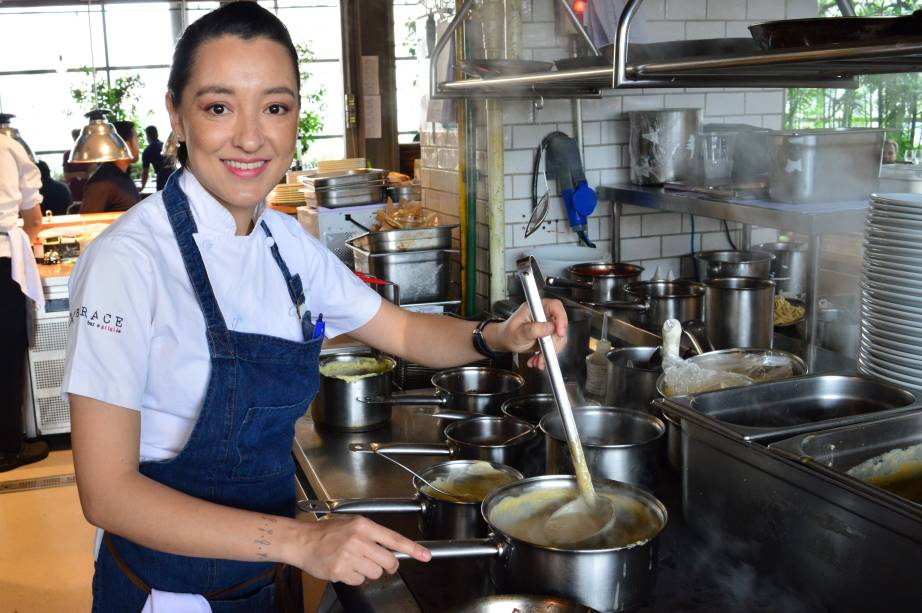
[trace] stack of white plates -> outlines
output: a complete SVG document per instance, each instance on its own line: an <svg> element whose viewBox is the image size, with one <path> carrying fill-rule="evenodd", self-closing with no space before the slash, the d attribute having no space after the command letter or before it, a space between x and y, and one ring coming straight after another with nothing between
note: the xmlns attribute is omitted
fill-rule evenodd
<svg viewBox="0 0 922 613"><path fill-rule="evenodd" d="M872 195L865 227L865 249L861 284L862 294L861 305L862 313L859 343L858 370L872 377L918 391L922 391L922 194L876 194Z"/></svg>

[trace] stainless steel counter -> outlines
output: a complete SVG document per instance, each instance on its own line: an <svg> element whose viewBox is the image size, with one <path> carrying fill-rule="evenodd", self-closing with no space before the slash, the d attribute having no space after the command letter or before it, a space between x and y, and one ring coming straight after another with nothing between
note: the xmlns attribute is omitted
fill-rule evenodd
<svg viewBox="0 0 922 613"><path fill-rule="evenodd" d="M779 610L800 613L818 613L816 609L801 601L799 597L773 578L714 549L686 526L682 517L680 475L664 471L654 492L669 510L669 521L659 540L657 587L652 600L633 613L712 613L716 611L746 610L752 613L773 613ZM442 439L440 420L418 415L419 407L394 407L393 418L387 427L367 433L348 433L319 430L307 415L297 423L293 454L303 475L301 483L308 495L319 498L348 497L388 497L409 496L413 493L410 476L381 458L368 454L353 454L348 449L349 444L381 441L436 442ZM335 584L336 591L345 610L352 612L441 612L475 597L492 593L487 560L435 560L427 564L403 562L397 575L356 588ZM379 514L373 519L412 538L420 539L416 514ZM416 470L445 460L435 456L405 457L406 462Z"/></svg>
<svg viewBox="0 0 922 613"><path fill-rule="evenodd" d="M293 452L296 460L307 481L304 485L308 495L319 499L411 496L414 492L410 475L382 458L369 454L349 452L348 446L353 443L400 441L407 442L438 442L442 440L440 420L415 415L421 407L398 406L393 408L393 418L387 427L364 433L348 433L322 430L307 415L297 422ZM337 585L337 592L347 611L400 611L404 613L422 611L403 579L398 574L358 588ZM417 515L382 514L373 516L375 520L412 538L421 538L416 525ZM412 457L407 456L400 460L416 470L448 459L431 456Z"/></svg>

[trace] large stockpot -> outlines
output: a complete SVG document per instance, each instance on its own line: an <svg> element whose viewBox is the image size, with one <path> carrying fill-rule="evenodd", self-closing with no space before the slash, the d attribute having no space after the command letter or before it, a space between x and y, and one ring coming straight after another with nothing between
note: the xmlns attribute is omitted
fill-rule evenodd
<svg viewBox="0 0 922 613"><path fill-rule="evenodd" d="M393 388L393 372L396 366L396 361L388 357L378 357L367 354L341 354L322 358L320 362L320 385L316 401L312 405L310 413L314 423L338 430L357 431L369 430L385 425L391 418L391 405L375 405L364 403L360 399L372 395L388 396ZM347 365L375 359L380 366L380 372L351 381L322 374L326 366L337 364Z"/></svg>
<svg viewBox="0 0 922 613"><path fill-rule="evenodd" d="M559 287L572 288L573 298L578 301L598 303L625 299L624 286L639 279L644 269L637 265L622 263L583 263L568 267L569 280L556 277L545 277L545 284L551 287Z"/></svg>
<svg viewBox="0 0 922 613"><path fill-rule="evenodd" d="M417 477L413 477L412 483L416 493L413 497L403 498L311 500L299 501L298 506L302 511L316 513L361 514L376 513L419 513L419 527L425 538L444 539L465 539L485 537L489 532L480 510L481 501L468 501L450 500L428 494L424 483ZM472 460L455 460L432 466L418 473L428 482L441 478L453 478L464 475L471 467L480 462ZM509 476L511 481L521 480L524 476L518 471L506 465L490 463L492 468Z"/></svg>
<svg viewBox="0 0 922 613"><path fill-rule="evenodd" d="M652 489L656 482L658 468L666 427L661 420L645 412L611 407L584 408L573 413L590 473L595 479L608 479ZM545 435L547 470L548 474L573 474L574 470L561 418L558 413L551 413L542 418L540 426Z"/></svg>
<svg viewBox="0 0 922 613"><path fill-rule="evenodd" d="M722 250L695 252L696 272L701 281L718 277L747 277L768 279L771 277L772 263L775 257L771 252L763 251Z"/></svg>
<svg viewBox="0 0 922 613"><path fill-rule="evenodd" d="M662 371L661 360L651 361L658 353L661 347L627 347L610 351L607 356L610 364L605 399L606 406L616 406L650 412L650 403L657 398L656 382Z"/></svg>
<svg viewBox="0 0 922 613"><path fill-rule="evenodd" d="M455 459L480 460L508 466L521 470L527 465L528 453L533 441L538 435L536 427L524 421L508 417L488 416L479 416L450 423L444 430L446 443L375 443L350 445L350 449L355 452L366 452L370 451L383 455L422 455L449 456Z"/></svg>
<svg viewBox="0 0 922 613"><path fill-rule="evenodd" d="M717 350L740 347L751 348L771 348L773 343L774 323L774 297L775 285L773 281L746 277L711 278L706 282L705 303L705 325L709 343Z"/></svg>
<svg viewBox="0 0 922 613"><path fill-rule="evenodd" d="M420 543L430 550L434 559L491 557L491 576L498 591L512 593L534 593L570 599L601 611L618 611L630 608L644 602L651 596L655 583L657 537L666 524L668 515L662 503L645 490L627 484L609 481L595 481L596 491L625 499L642 511L649 526L640 540L614 548L570 550L536 544L514 537L496 524L514 521L518 518L503 516L503 507L516 498L528 494L566 489L577 492L575 476L551 475L522 480L499 488L489 495L482 504L482 513L491 531L489 538L460 541L424 541ZM406 554L397 553L398 560L410 559Z"/></svg>
<svg viewBox="0 0 922 613"><path fill-rule="evenodd" d="M456 411L463 411L474 414L485 414L498 415L503 402L515 396L524 385L524 378L515 372L491 367L466 366L441 371L432 376L431 383L436 389L436 394L419 396L407 395L383 396L369 396L362 398L360 402L370 405L386 406L401 405L437 405Z"/></svg>
<svg viewBox="0 0 922 613"><path fill-rule="evenodd" d="M631 182L638 185L656 185L690 178L694 169L694 139L699 130L701 119L701 109L659 109L627 112L629 122L630 178Z"/></svg>
<svg viewBox="0 0 922 613"><path fill-rule="evenodd" d="M796 296L802 295L806 291L807 249L806 244L797 242L775 242L758 244L755 248L757 250L772 253L775 257L771 264L771 273L779 292Z"/></svg>
<svg viewBox="0 0 922 613"><path fill-rule="evenodd" d="M835 202L865 200L877 187L886 130L869 128L836 129L772 132L768 137L770 156L769 193L772 200L791 203L812 202Z"/></svg>
<svg viewBox="0 0 922 613"><path fill-rule="evenodd" d="M613 301L597 305L607 309L632 311L632 321L645 328L659 331L667 319L676 319L681 322L702 321L703 315L703 297L705 290L704 285L696 282L680 280L674 281L657 281L632 282L625 287L625 292L636 301L630 302Z"/></svg>

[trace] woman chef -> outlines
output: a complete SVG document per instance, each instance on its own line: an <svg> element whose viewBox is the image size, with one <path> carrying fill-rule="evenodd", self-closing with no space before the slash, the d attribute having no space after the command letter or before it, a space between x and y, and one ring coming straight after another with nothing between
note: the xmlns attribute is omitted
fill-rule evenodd
<svg viewBox="0 0 922 613"><path fill-rule="evenodd" d="M165 101L179 141L184 169L173 174L164 190L125 213L85 251L71 279L71 323L64 389L70 396L73 449L81 501L87 520L102 529L93 585L95 612L141 611L150 591L205 595L214 611L264 611L284 599L282 564L297 567L318 578L356 585L398 568L392 549L424 562L431 556L423 547L364 518L308 522L294 521L292 441L294 421L303 415L317 390L320 339L316 326L322 312L328 338L344 333L383 351L434 367L448 367L481 358L471 343L476 324L457 319L409 313L383 301L290 218L264 208L263 200L292 160L299 110L299 77L296 52L282 22L252 1L227 4L190 25L176 46ZM552 323L536 324L521 309L508 320L481 328L486 346L499 351L528 351L540 335L552 334L562 343L567 319L560 303L548 302Z"/></svg>

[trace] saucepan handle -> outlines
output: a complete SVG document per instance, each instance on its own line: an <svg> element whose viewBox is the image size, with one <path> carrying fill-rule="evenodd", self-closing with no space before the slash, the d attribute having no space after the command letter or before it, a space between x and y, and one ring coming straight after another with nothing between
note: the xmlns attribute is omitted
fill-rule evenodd
<svg viewBox="0 0 922 613"><path fill-rule="evenodd" d="M356 398L357 401L364 404L371 404L395 406L398 405L412 405L416 406L431 405L442 405L446 404L446 398L438 395L426 396L397 395L395 396L369 396Z"/></svg>
<svg viewBox="0 0 922 613"><path fill-rule="evenodd" d="M370 499L342 499L320 500L301 500L296 503L301 511L320 514L335 513L349 514L418 512L422 511L422 503L412 498L390 498Z"/></svg>
<svg viewBox="0 0 922 613"><path fill-rule="evenodd" d="M593 286L591 282L574 280L556 277L546 277L544 280L546 286L553 287L559 287L583 289L592 289Z"/></svg>
<svg viewBox="0 0 922 613"><path fill-rule="evenodd" d="M464 411L452 411L448 410L440 411L432 411L425 409L420 409L416 412L420 415L436 418L456 421L463 420L478 416L477 414Z"/></svg>
<svg viewBox="0 0 922 613"><path fill-rule="evenodd" d="M646 302L622 301L605 301L607 302L596 303L596 306L606 309L631 311L638 312L646 312L651 306Z"/></svg>
<svg viewBox="0 0 922 613"><path fill-rule="evenodd" d="M447 444L443 443L428 444L416 443L376 443L364 444L358 443L349 445L350 451L354 452L371 453L375 453L383 455L425 455L448 456L451 452Z"/></svg>
<svg viewBox="0 0 922 613"><path fill-rule="evenodd" d="M504 546L490 538L483 539L428 541L418 541L419 544L427 548L431 553L433 559L453 559L494 557L502 554ZM410 555L399 552L392 552L398 560L411 560Z"/></svg>

